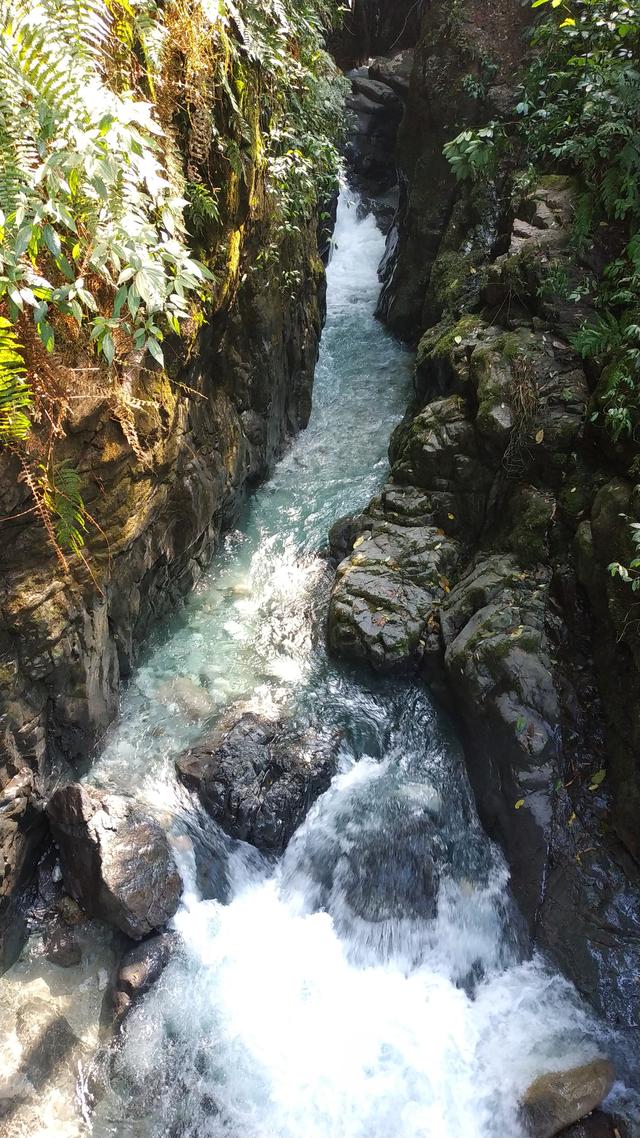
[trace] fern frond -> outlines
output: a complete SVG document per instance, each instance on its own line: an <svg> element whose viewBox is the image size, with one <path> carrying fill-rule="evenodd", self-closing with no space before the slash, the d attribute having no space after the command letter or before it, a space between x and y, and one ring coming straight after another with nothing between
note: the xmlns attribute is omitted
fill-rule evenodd
<svg viewBox="0 0 640 1138"><path fill-rule="evenodd" d="M18 341L10 323L6 318L0 317L0 443L8 444L25 438L30 429L30 420L27 413L33 405L33 395L26 377L26 370Z"/></svg>
<svg viewBox="0 0 640 1138"><path fill-rule="evenodd" d="M57 543L62 548L77 554L85 545L83 532L86 528L84 505L80 491L81 485L81 476L66 458L58 463L40 467L41 472L39 481L44 505L52 519Z"/></svg>

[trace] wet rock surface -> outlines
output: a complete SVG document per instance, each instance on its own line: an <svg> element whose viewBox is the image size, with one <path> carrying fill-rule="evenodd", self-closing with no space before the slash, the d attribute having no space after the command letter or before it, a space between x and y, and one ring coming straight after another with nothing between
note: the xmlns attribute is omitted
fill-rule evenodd
<svg viewBox="0 0 640 1138"><path fill-rule="evenodd" d="M34 865L45 840L46 826L35 792L35 779L29 768L22 764L14 752L7 752L7 780L0 794L0 971L15 959L25 932L25 912L28 898L21 895L20 890L32 875Z"/></svg>
<svg viewBox="0 0 640 1138"><path fill-rule="evenodd" d="M120 962L116 979L113 997L113 1014L116 1025L120 1025L133 1006L160 978L178 944L177 934L169 932L150 937L126 951Z"/></svg>
<svg viewBox="0 0 640 1138"><path fill-rule="evenodd" d="M88 914L102 919L137 940L165 924L176 912L182 890L182 883L166 836L159 824L128 799L72 783L56 791L48 803L47 812L53 836L59 849L64 884L69 892Z"/></svg>
<svg viewBox="0 0 640 1138"><path fill-rule="evenodd" d="M338 740L312 731L301 733L285 722L245 711L231 715L205 739L179 759L176 766L178 776L185 786L196 793L206 811L230 836L250 843L266 853L281 853L316 797L328 787L336 766Z"/></svg>
<svg viewBox="0 0 640 1138"><path fill-rule="evenodd" d="M559 1072L552 1072L541 1076L529 1088L523 1097L522 1112L528 1130L534 1138L553 1138L572 1124L581 1120L600 1105L611 1089L615 1076L614 1068L607 1059L598 1059L581 1067Z"/></svg>

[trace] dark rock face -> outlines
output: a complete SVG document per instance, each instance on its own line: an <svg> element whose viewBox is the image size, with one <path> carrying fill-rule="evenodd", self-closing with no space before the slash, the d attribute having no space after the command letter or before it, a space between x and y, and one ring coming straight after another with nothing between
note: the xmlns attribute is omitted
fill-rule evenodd
<svg viewBox="0 0 640 1138"><path fill-rule="evenodd" d="M249 842L264 852L280 854L303 819L313 801L327 788L335 769L338 740L308 733L300 735L281 722L264 718L251 712L245 712L218 727L208 739L186 753L177 763L178 776L187 788L197 793L206 811L232 837Z"/></svg>
<svg viewBox="0 0 640 1138"><path fill-rule="evenodd" d="M28 881L33 863L44 840L45 826L44 819L35 797L34 776L27 766L22 764L15 754L7 756L7 772L8 780L0 792L0 970L14 959L18 952L24 930L23 899L19 892L21 886Z"/></svg>
<svg viewBox="0 0 640 1138"><path fill-rule="evenodd" d="M376 55L387 56L415 44L425 6L424 0L394 0L393 4L385 0L358 0L353 4L348 5L342 27L331 38L330 49L340 66L346 69L354 67Z"/></svg>
<svg viewBox="0 0 640 1138"><path fill-rule="evenodd" d="M481 734L470 754L470 773L482 819L490 835L500 841L508 856L515 892L526 919L533 926L546 879L551 837L554 785L558 776L560 708L552 675L551 646L545 628L545 614L549 599L550 573L542 568L525 574L514 557L498 555L479 561L453 589L441 611L441 626L447 672L459 709Z"/></svg>
<svg viewBox="0 0 640 1138"><path fill-rule="evenodd" d="M126 952L122 958L116 979L113 1006L114 1019L117 1025L121 1023L135 1002L148 991L157 981L166 967L177 944L177 937L171 933L163 933L146 939Z"/></svg>
<svg viewBox="0 0 640 1138"><path fill-rule="evenodd" d="M436 318L428 298L431 274L444 232L451 220L459 227L466 220L466 237L485 254L499 250L504 209L495 201L493 211L477 209L471 204L466 218L453 216L457 193L456 183L443 152L443 146L465 127L487 122L492 116L485 103L469 95L466 79L470 74L483 83L483 60L490 56L493 64L492 89L500 102L505 100L504 85L512 81L516 53L521 50L519 30L529 18L526 9L516 0L483 8L481 21L474 11L464 14L459 22L451 17L451 6L443 0L432 0L425 12L415 57L406 110L397 143L401 194L393 271L386 276L379 312L396 334L416 343L422 330Z"/></svg>
<svg viewBox="0 0 640 1138"><path fill-rule="evenodd" d="M612 1088L615 1076L611 1063L605 1059L598 1059L581 1067L543 1075L530 1086L523 1099L522 1113L529 1132L535 1138L553 1138L572 1124L581 1120L599 1106Z"/></svg>
<svg viewBox="0 0 640 1138"><path fill-rule="evenodd" d="M156 821L145 815L131 801L72 783L56 791L48 803L47 812L54 838L59 848L64 883L69 892L89 915L101 918L137 941L164 924L176 913L182 889L182 883L166 836Z"/></svg>
<svg viewBox="0 0 640 1138"><path fill-rule="evenodd" d="M378 193L397 185L397 174L395 157L397 136L404 109L404 97L395 78L395 69L376 70L377 78L372 78L372 70L364 67L349 73L353 90L346 100L346 106L351 118L346 154L350 175L362 189ZM405 69L400 61L397 69L399 74L406 74L407 60L409 68L411 52L401 54L400 60L405 62ZM395 211L396 199L386 229Z"/></svg>

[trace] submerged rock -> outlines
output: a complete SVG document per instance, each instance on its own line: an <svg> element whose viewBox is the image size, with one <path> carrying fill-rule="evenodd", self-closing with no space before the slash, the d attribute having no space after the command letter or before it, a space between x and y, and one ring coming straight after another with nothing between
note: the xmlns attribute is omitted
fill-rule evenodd
<svg viewBox="0 0 640 1138"><path fill-rule="evenodd" d="M82 949L76 936L69 928L61 927L55 927L48 930L43 941L44 953L47 959L60 967L71 967L79 964L82 958Z"/></svg>
<svg viewBox="0 0 640 1138"><path fill-rule="evenodd" d="M166 967L176 946L177 938L174 933L162 933L148 938L125 953L121 960L115 986L113 1011L115 1023L119 1024L129 1012L134 1003L154 985Z"/></svg>
<svg viewBox="0 0 640 1138"><path fill-rule="evenodd" d="M182 884L167 837L157 822L142 812L132 801L85 786L71 784L56 790L48 805L47 811L53 835L58 846L64 883L70 894L90 915L103 919L137 940L165 924L176 912L182 890Z"/></svg>
<svg viewBox="0 0 640 1138"><path fill-rule="evenodd" d="M158 689L157 695L165 703L176 708L188 718L197 720L204 719L212 714L213 708L213 703L207 691L199 684L187 676L177 676L173 679L163 682Z"/></svg>
<svg viewBox="0 0 640 1138"><path fill-rule="evenodd" d="M606 1059L600 1058L582 1066L559 1072L550 1072L539 1077L527 1090L522 1101L522 1112L529 1131L534 1138L552 1138L572 1124L579 1121L600 1105L611 1089L615 1078L614 1066Z"/></svg>
<svg viewBox="0 0 640 1138"><path fill-rule="evenodd" d="M249 842L264 852L281 853L316 797L328 787L336 765L337 740L335 735L325 736L311 732L297 733L282 722L245 710L239 716L218 726L208 738L182 756L177 763L178 776L187 788L197 793L206 811L232 837Z"/></svg>

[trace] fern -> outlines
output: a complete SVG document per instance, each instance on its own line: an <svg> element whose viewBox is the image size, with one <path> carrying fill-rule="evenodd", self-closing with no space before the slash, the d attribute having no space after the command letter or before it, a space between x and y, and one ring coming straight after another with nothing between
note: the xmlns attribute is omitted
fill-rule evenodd
<svg viewBox="0 0 640 1138"><path fill-rule="evenodd" d="M101 279L114 296L109 327L100 326L94 341L110 363L114 329L120 326L134 349L146 348L161 361L162 324L172 328L188 315L187 294L202 290L209 273L192 259L187 244L180 187L171 183L159 159L158 128L151 105L135 98L131 91L115 92L107 82L114 17L103 0L0 0L0 204L4 217L0 253L0 297L7 296L11 318L30 308L38 334L49 351L55 346L52 310L95 325L98 304L85 279L90 274ZM154 7L157 27L163 26L159 10ZM136 43L142 33L135 23Z"/></svg>
<svg viewBox="0 0 640 1138"><path fill-rule="evenodd" d="M33 399L31 390L26 378L26 370L17 339L10 323L6 318L0 317L0 442L6 444L24 439L29 432L30 422L27 412L32 407Z"/></svg>
<svg viewBox="0 0 640 1138"><path fill-rule="evenodd" d="M67 459L58 463L40 467L40 476L38 480L43 504L52 519L56 541L63 550L78 554L85 544L83 535L86 528L84 505L80 491L81 477Z"/></svg>

